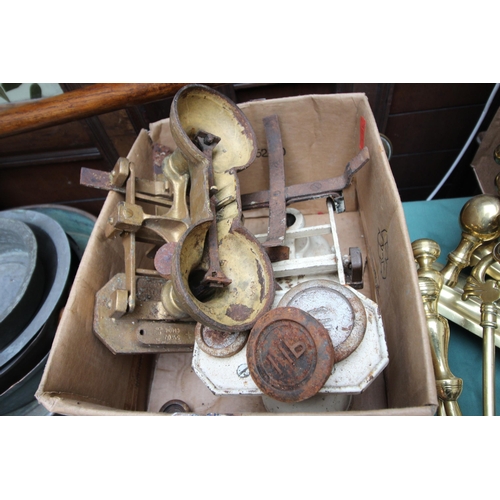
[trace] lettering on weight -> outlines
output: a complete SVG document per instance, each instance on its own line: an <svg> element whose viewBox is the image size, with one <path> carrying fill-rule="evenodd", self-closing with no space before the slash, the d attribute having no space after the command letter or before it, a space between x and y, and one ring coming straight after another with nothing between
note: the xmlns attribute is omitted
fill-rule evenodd
<svg viewBox="0 0 500 500"><path fill-rule="evenodd" d="M278 351L284 356L279 356L278 352L268 353L266 359L275 369L279 374L282 374L282 371L279 366L279 361L292 364L293 365L295 360L290 356L293 355L297 359L305 353L306 347L304 343L300 341L294 343L290 343L285 340L280 340L278 347Z"/></svg>

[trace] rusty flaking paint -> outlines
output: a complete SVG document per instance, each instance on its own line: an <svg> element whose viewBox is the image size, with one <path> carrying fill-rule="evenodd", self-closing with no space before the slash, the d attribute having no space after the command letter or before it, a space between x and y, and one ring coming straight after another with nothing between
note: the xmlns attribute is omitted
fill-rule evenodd
<svg viewBox="0 0 500 500"><path fill-rule="evenodd" d="M281 245L283 246L265 247L265 249L272 263L281 261L288 260L290 255L290 248L285 245Z"/></svg>
<svg viewBox="0 0 500 500"><path fill-rule="evenodd" d="M137 291L136 293L138 302L153 301L161 301L161 288L163 284L163 280L157 277L151 277L139 276L136 280L136 287Z"/></svg>
<svg viewBox="0 0 500 500"><path fill-rule="evenodd" d="M206 328L202 328L202 336L205 343L212 347L221 349L231 344L232 342L231 336L235 335L233 333L225 332L208 327L204 327Z"/></svg>
<svg viewBox="0 0 500 500"><path fill-rule="evenodd" d="M80 184L84 186L98 189L107 190L113 190L124 193L126 189L120 188L116 188L111 182L111 177L109 172L101 171L84 167L80 171Z"/></svg>
<svg viewBox="0 0 500 500"><path fill-rule="evenodd" d="M342 175L333 178L285 187L285 192L286 206L296 202L328 197L338 197L340 192L351 184L353 175L365 165L369 161L370 157L367 147L365 147L348 163ZM242 209L246 210L254 208L265 208L270 206L270 191L260 191L242 195L241 198Z"/></svg>
<svg viewBox="0 0 500 500"><path fill-rule="evenodd" d="M283 148L278 116L274 114L263 119L268 147L269 165L269 223L267 240L262 245L267 248L282 247L285 238L286 224L285 174Z"/></svg>
<svg viewBox="0 0 500 500"><path fill-rule="evenodd" d="M154 143L152 152L153 164L154 174L163 174L162 168L162 164L165 157L171 154L172 150L166 146L158 143Z"/></svg>
<svg viewBox="0 0 500 500"><path fill-rule="evenodd" d="M257 270L258 280L260 287L260 299L261 303L264 300L265 296L265 281L261 266L259 261L256 258L256 264Z"/></svg>
<svg viewBox="0 0 500 500"><path fill-rule="evenodd" d="M197 323L195 330L195 339L196 343L201 350L210 355L220 358L230 357L239 352L244 346L248 337L248 332L234 332L236 333L225 332L207 327L199 323Z"/></svg>
<svg viewBox="0 0 500 500"><path fill-rule="evenodd" d="M155 255L154 260L154 264L155 268L159 273L163 277L167 279L171 279L172 264L172 260L174 255L177 244L175 242L171 242L166 244L159 248Z"/></svg>
<svg viewBox="0 0 500 500"><path fill-rule="evenodd" d="M235 321L243 321L247 319L251 316L254 311L254 309L248 307L243 304L231 304L227 309L225 314L229 317Z"/></svg>

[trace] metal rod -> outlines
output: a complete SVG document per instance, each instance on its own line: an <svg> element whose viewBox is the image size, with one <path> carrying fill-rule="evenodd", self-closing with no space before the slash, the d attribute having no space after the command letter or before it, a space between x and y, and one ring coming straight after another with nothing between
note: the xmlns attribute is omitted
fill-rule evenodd
<svg viewBox="0 0 500 500"><path fill-rule="evenodd" d="M129 293L128 300L128 311L129 313L134 311L136 302L136 276L135 272L136 266L136 236L134 232L126 232L122 237L123 241L125 260L126 285ZM131 162L129 166L130 170L129 177L126 186L126 190L125 199L127 203L132 205L135 204L135 196L136 192L135 187L135 165Z"/></svg>
<svg viewBox="0 0 500 500"><path fill-rule="evenodd" d="M213 163L213 150L220 141L220 137L200 131L195 139L201 151L206 155L208 160L207 169L207 176L209 189L208 193L210 204L210 208L213 215L213 219L208 231L207 239L209 258L209 267L202 281L202 285L208 284L211 287L219 287L228 286L232 281L226 277L222 270L219 258L217 218L216 203L217 187L215 183L215 179Z"/></svg>
<svg viewBox="0 0 500 500"><path fill-rule="evenodd" d="M285 176L283 152L283 148L279 123L278 116L276 114L263 118L268 147L270 191L269 204L269 220L268 237L263 245L269 247L283 246L286 232L286 210L285 187Z"/></svg>
<svg viewBox="0 0 500 500"><path fill-rule="evenodd" d="M335 220L334 211L334 204L332 198L327 198L327 204L331 227L333 242L333 246L335 251L337 262L337 270L339 281L344 286L346 283L342 257Z"/></svg>
<svg viewBox="0 0 500 500"><path fill-rule="evenodd" d="M339 196L338 193L350 185L353 175L369 161L370 157L366 146L348 163L342 175L328 179L289 186L285 188L285 193L286 205L302 201ZM270 195L269 191L260 191L241 195L242 210L247 210L268 207Z"/></svg>
<svg viewBox="0 0 500 500"><path fill-rule="evenodd" d="M495 416L495 333L497 322L496 306L493 304L483 304L481 308L481 315L483 330L483 415L488 416Z"/></svg>
<svg viewBox="0 0 500 500"><path fill-rule="evenodd" d="M497 328L497 307L496 303L500 300L500 292L499 283L494 280L485 280L486 272L493 262L500 262L500 243L497 243L494 247L491 254L485 256L476 264L467 280L462 297L464 301L473 296L481 298L481 320L480 325L483 329L483 415L488 416L495 416L495 332Z"/></svg>

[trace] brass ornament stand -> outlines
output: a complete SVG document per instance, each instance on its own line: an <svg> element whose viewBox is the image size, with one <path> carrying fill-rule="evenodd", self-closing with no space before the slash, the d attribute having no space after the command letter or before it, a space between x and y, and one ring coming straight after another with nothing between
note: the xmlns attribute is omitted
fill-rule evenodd
<svg viewBox="0 0 500 500"><path fill-rule="evenodd" d="M448 349L450 334L448 321L436 311L440 293L443 283L443 277L441 273L433 268L433 264L440 254L440 247L435 241L428 239L419 239L412 243L413 254L419 266L418 271L419 285L424 305L424 310L426 315L438 396L439 400L438 415L443 416L461 416L462 414L459 406L458 399L462 391L463 381L452 374L448 362Z"/></svg>

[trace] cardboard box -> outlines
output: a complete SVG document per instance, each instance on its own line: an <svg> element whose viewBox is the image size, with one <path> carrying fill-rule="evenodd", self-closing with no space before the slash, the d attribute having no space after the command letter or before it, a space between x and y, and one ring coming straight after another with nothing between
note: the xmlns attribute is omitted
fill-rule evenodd
<svg viewBox="0 0 500 500"><path fill-rule="evenodd" d="M351 411L337 414L382 415L434 415L437 405L435 382L425 317L418 287L418 281L401 203L367 98L364 94L314 95L245 103L240 106L254 127L259 149L267 148L262 118L274 113L278 113L285 151L286 185L317 180L340 175L363 143L370 149L371 161L356 174L353 184L344 191L347 211L336 218L342 253L347 254L349 246L359 246L366 258L363 293L378 303L384 324L390 360L386 369L362 394L354 397ZM45 372L36 397L51 412L75 415L105 414L112 415L142 414L154 415L165 401L182 398L196 413L260 414L266 411L259 396L214 396L191 369L191 354L129 355L113 355L92 332L95 293L116 273L124 271L123 252L120 241L105 238L103 229L114 206L122 196L110 192L90 239L56 335ZM142 130L127 157L137 165L137 177L151 177L151 139L175 149L167 119L152 125L150 132ZM239 175L242 194L268 188L267 158L260 155L250 167ZM309 225L327 222L325 200L315 200L294 205L305 214ZM245 213L245 224L256 232L268 226L262 210ZM141 255L137 265L152 268L152 262Z"/></svg>

